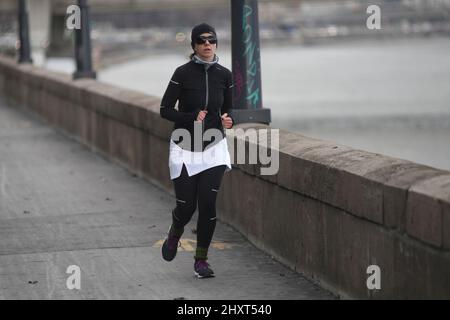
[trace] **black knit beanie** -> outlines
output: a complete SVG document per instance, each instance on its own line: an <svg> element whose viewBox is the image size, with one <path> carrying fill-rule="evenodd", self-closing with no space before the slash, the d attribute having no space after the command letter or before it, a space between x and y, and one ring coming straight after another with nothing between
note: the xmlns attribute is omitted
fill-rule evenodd
<svg viewBox="0 0 450 320"><path fill-rule="evenodd" d="M191 36L191 46L193 50L195 46L195 39L199 36L204 33L210 33L217 37L215 29L211 26L205 23L203 23L196 26L192 29Z"/></svg>

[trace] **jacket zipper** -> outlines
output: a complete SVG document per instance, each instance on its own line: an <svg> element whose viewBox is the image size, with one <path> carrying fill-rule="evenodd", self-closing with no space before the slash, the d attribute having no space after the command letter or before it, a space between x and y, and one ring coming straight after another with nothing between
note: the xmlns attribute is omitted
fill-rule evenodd
<svg viewBox="0 0 450 320"><path fill-rule="evenodd" d="M206 66L205 65L205 70L206 86L206 94L205 105L205 109L206 111L208 106L209 100L209 85L208 81L209 83L208 76L208 70Z"/></svg>
<svg viewBox="0 0 450 320"><path fill-rule="evenodd" d="M204 110L207 110L208 105L209 101L209 80L208 73L208 69L205 65L205 70L206 90L205 105ZM204 121L206 120L202 121L202 133L204 133ZM219 119L221 118L220 109L218 109L218 113ZM222 127L223 129L223 126Z"/></svg>
<svg viewBox="0 0 450 320"><path fill-rule="evenodd" d="M208 70L205 65L205 69L206 87L206 98L205 108L207 111L207 107L209 102L209 83ZM221 115L220 112L221 112L220 107L217 112L218 112L219 119L220 117L221 119Z"/></svg>
<svg viewBox="0 0 450 320"><path fill-rule="evenodd" d="M205 76L206 84L205 88L206 88L205 102L205 106L203 109L203 110L207 110L208 105L209 101L209 95L208 72L206 64L204 67L205 69ZM201 122L202 136L205 130L205 122L206 116L205 119Z"/></svg>

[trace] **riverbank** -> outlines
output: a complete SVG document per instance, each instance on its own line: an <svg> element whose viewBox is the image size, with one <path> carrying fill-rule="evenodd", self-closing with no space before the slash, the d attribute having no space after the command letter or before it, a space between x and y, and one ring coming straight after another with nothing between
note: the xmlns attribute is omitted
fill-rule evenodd
<svg viewBox="0 0 450 320"><path fill-rule="evenodd" d="M334 141L361 149L406 159L443 169L450 170L450 146L447 141L450 136L450 42L448 38L433 37L429 38L388 39L375 41L370 40L311 46L281 46L261 44L263 102L265 107L272 108L272 125L314 137ZM173 72L178 65L187 61L188 48L184 47L173 51L158 51L140 59L105 68L99 74L100 80L161 97ZM231 66L230 50L220 44L218 53L221 63L227 67Z"/></svg>

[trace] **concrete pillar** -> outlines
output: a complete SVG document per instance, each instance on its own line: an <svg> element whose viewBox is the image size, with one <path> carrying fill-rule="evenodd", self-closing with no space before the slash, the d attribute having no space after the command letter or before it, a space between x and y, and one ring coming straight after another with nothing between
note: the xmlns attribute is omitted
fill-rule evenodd
<svg viewBox="0 0 450 320"><path fill-rule="evenodd" d="M30 20L30 34L31 38L32 58L36 65L41 66L45 64L46 55L46 51L49 45L50 39L50 27L51 9L51 5L50 0L32 0L28 2L28 9Z"/></svg>
<svg viewBox="0 0 450 320"><path fill-rule="evenodd" d="M66 28L66 16L59 13L53 12L51 19L50 46L47 51L47 56L55 57L64 57L73 58L73 36L74 30L70 30Z"/></svg>

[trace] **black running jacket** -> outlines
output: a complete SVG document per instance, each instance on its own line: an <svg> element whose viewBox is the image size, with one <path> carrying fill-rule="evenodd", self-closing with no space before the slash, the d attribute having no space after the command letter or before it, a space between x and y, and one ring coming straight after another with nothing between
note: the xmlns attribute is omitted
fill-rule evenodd
<svg viewBox="0 0 450 320"><path fill-rule="evenodd" d="M208 66L196 63L193 60L177 68L170 81L162 99L160 111L161 116L166 119L174 122L174 130L180 128L187 129L190 133L192 138L190 151L199 151L193 149L194 124L201 109L209 111L203 121L203 132L211 128L219 129L224 139L225 135L222 124L221 117L224 113L229 113L232 108L232 73L226 68L217 63ZM218 141L204 142L202 152L210 142L218 143ZM175 105L178 100L178 110L175 109ZM178 144L182 141L173 141Z"/></svg>

